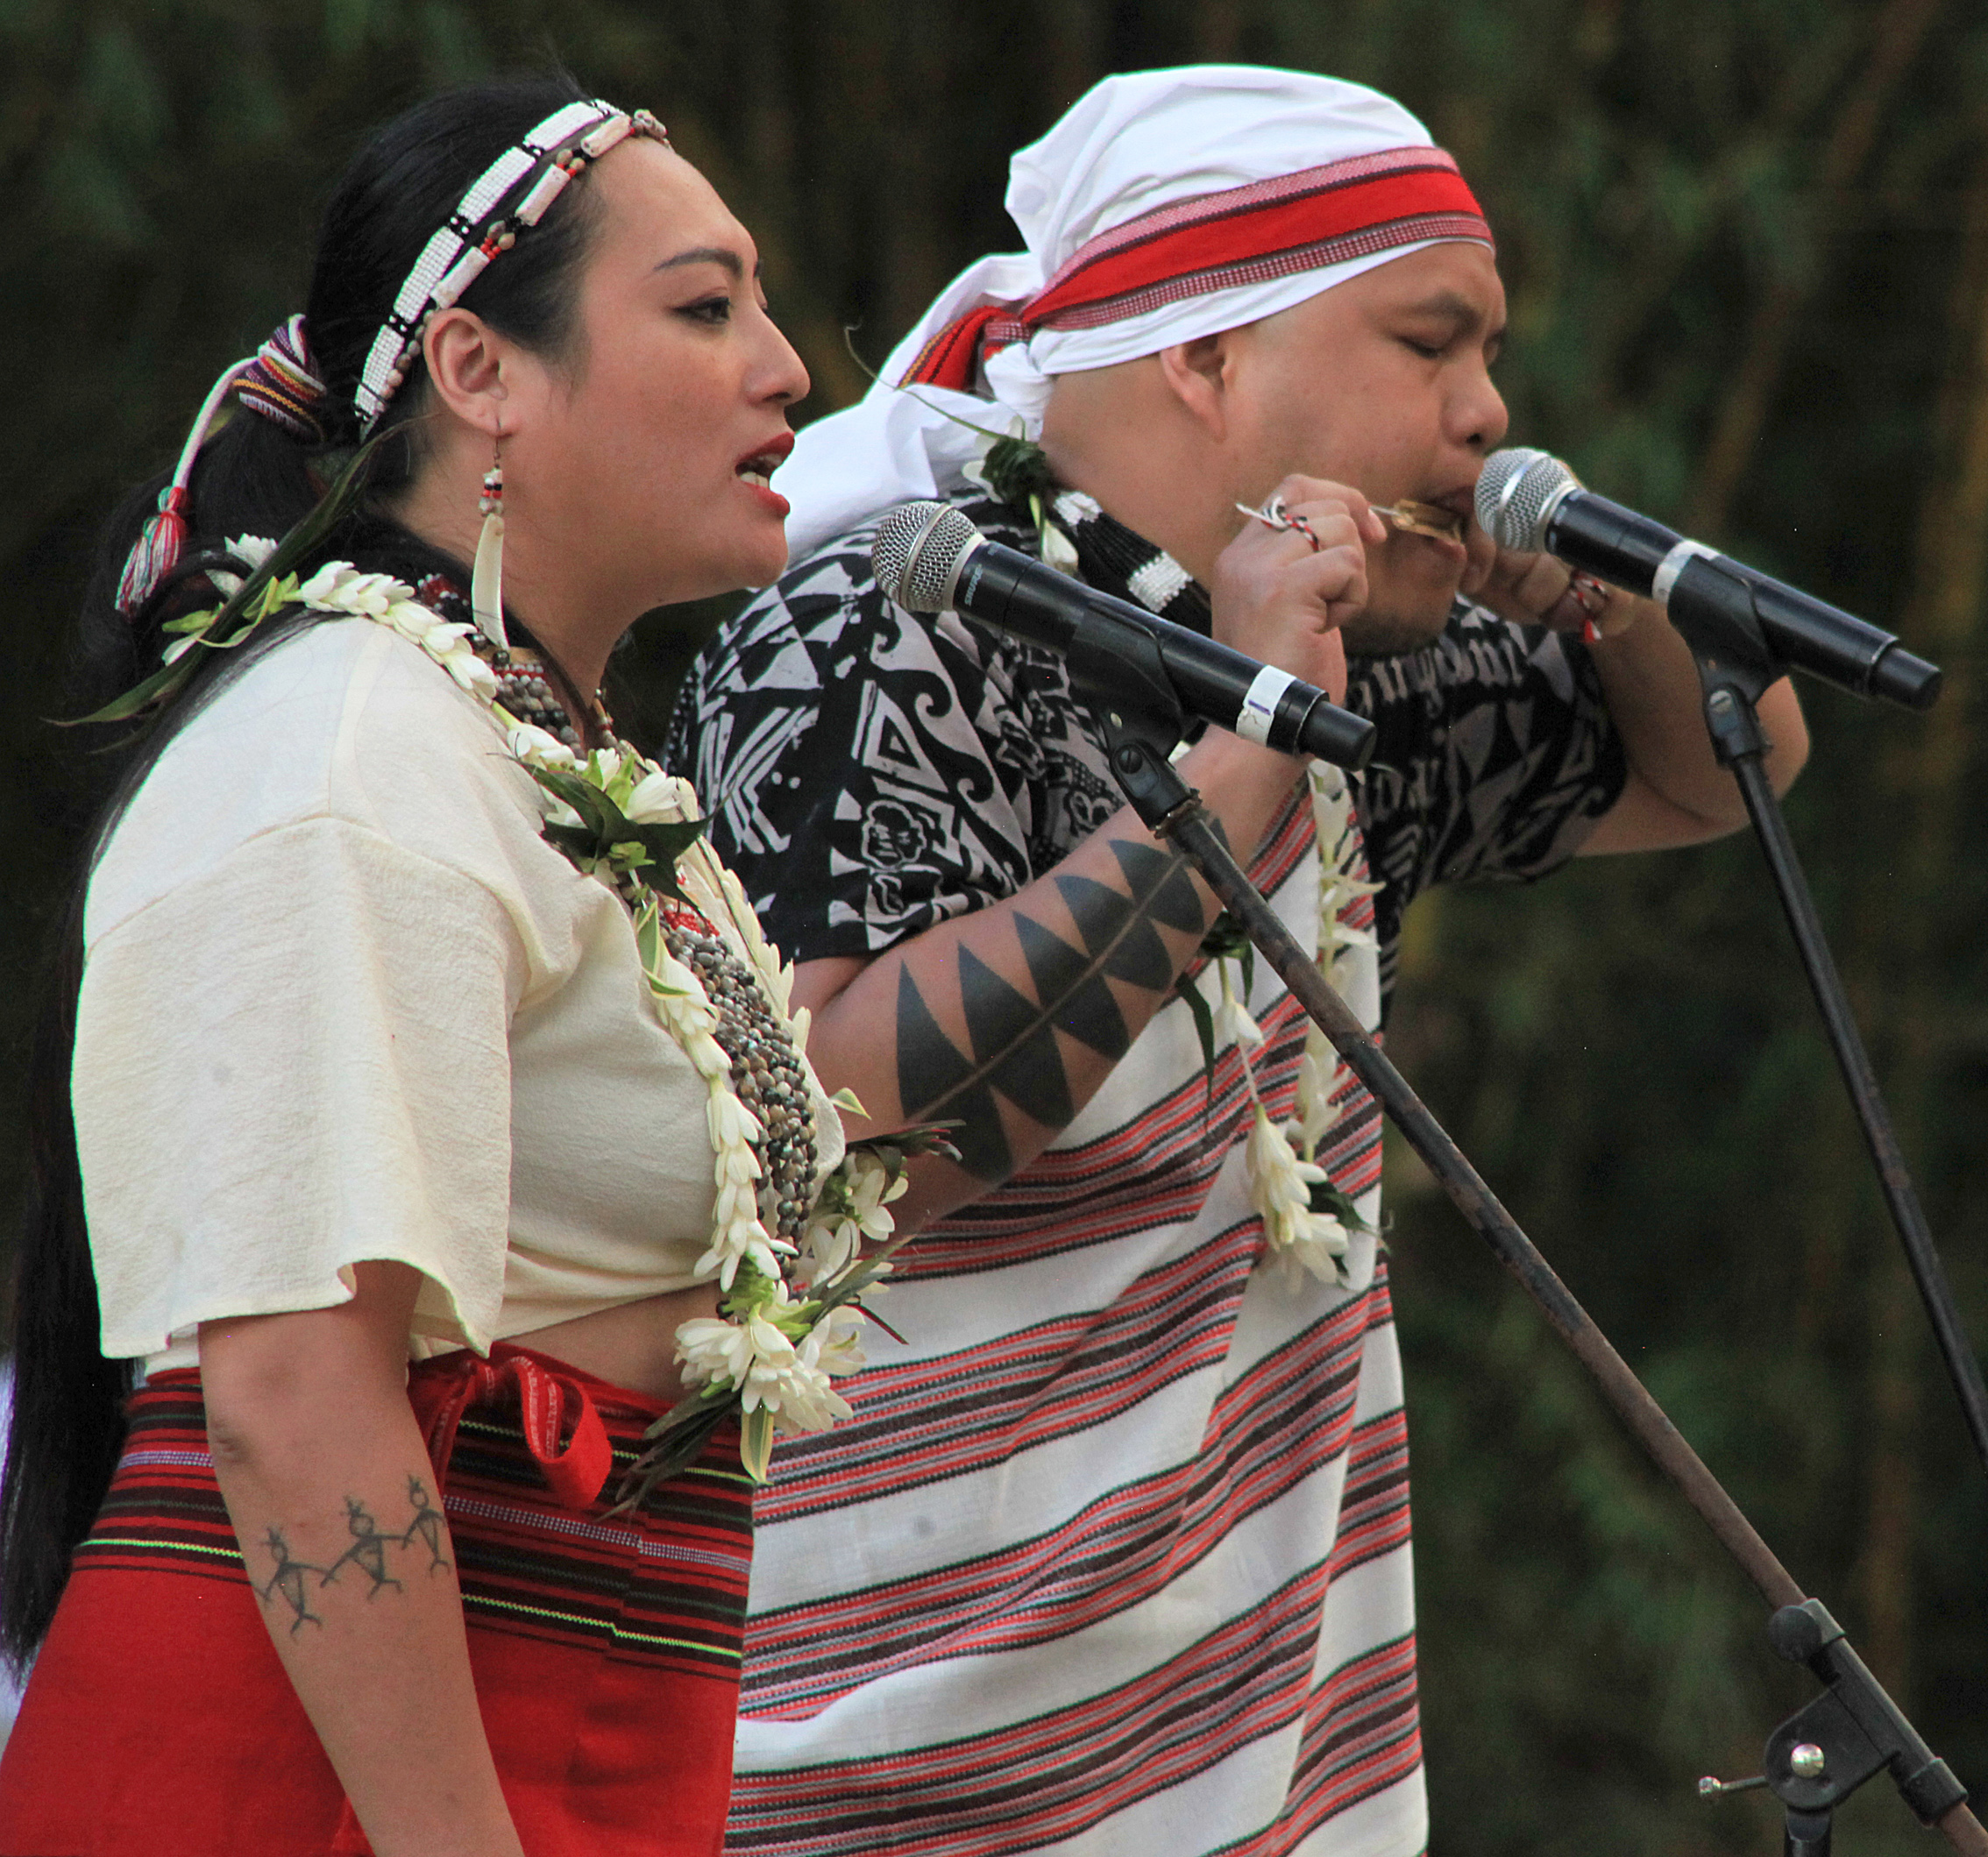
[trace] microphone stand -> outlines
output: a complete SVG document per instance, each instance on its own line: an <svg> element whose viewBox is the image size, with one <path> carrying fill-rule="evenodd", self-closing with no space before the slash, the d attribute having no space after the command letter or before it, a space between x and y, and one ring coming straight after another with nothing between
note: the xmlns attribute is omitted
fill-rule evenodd
<svg viewBox="0 0 1988 1857"><path fill-rule="evenodd" d="M1075 687L1094 705L1114 776L1144 822L1183 853L1409 1143L1468 1222L1543 1310L1646 1453L1668 1475L1771 1605L1770 1642L1781 1656L1807 1664L1825 1690L1776 1731L1767 1744L1763 1780L1786 1804L1787 1857L1828 1857L1831 1810L1883 1767L1922 1824L1937 1827L1964 1857L1988 1857L1988 1834L1967 1806L1967 1792L1879 1685L1820 1602L1808 1598L1338 994L1232 857L1217 824L1169 760L1182 734L1182 709L1150 633L1081 621L1065 656Z"/></svg>
<svg viewBox="0 0 1988 1857"><path fill-rule="evenodd" d="M1877 1172L1881 1189L1978 1455L1988 1468L1988 1393L1978 1357L1970 1343L1779 803L1763 765L1768 742L1757 718L1757 699L1787 669L1766 642L1745 584L1693 563L1678 578L1666 603L1670 619L1693 654L1700 678L1707 726L1718 762L1732 770L1775 884Z"/></svg>

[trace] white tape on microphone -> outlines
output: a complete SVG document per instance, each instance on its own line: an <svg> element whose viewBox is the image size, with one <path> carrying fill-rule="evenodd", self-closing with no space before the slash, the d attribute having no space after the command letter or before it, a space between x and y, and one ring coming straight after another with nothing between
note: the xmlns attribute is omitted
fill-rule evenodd
<svg viewBox="0 0 1988 1857"><path fill-rule="evenodd" d="M1278 704L1286 691L1300 680L1286 671L1267 665L1260 670L1245 695L1234 725L1234 734L1256 744L1267 746L1271 724Z"/></svg>
<svg viewBox="0 0 1988 1857"><path fill-rule="evenodd" d="M1717 551L1698 542L1686 539L1679 542L1665 556L1654 572L1650 597L1660 606L1667 606L1669 596L1678 578L1693 558L1719 559Z"/></svg>

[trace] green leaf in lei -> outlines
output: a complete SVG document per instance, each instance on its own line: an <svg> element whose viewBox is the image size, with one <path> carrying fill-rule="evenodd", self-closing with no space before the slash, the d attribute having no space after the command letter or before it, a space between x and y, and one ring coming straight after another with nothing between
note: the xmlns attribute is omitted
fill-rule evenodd
<svg viewBox="0 0 1988 1857"><path fill-rule="evenodd" d="M1236 958L1241 962L1243 995L1246 999L1253 984L1254 946L1240 924L1226 911L1218 912L1205 932L1198 953L1203 961L1211 964L1224 958ZM1209 1107L1211 1112L1214 1103L1215 1038L1211 1012L1196 983L1184 972L1176 979L1173 992L1188 1005L1203 1053Z"/></svg>
<svg viewBox="0 0 1988 1857"><path fill-rule="evenodd" d="M1174 992L1188 1005L1203 1056L1208 1111L1212 1115L1214 1109L1214 1083L1215 1045L1212 1017L1209 1007L1197 985L1184 973L1175 980Z"/></svg>
<svg viewBox="0 0 1988 1857"><path fill-rule="evenodd" d="M529 769L542 787L572 810L582 822L578 826L548 822L543 835L580 868L590 871L603 863L620 873L641 872L643 882L655 891L685 901L676 877L676 861L705 831L703 820L639 824L628 819L612 798L600 788L568 769L532 766Z"/></svg>
<svg viewBox="0 0 1988 1857"><path fill-rule="evenodd" d="M1327 1180L1313 1183L1308 1194L1311 1212L1333 1216L1350 1231L1367 1233L1374 1229L1360 1216L1353 1198Z"/></svg>
<svg viewBox="0 0 1988 1857"><path fill-rule="evenodd" d="M985 482L1001 500L1019 510L1026 510L1042 541L1045 559L1049 558L1053 542L1052 528L1061 533L1061 524L1053 523L1050 510L1060 486L1039 443L1013 435L994 438L979 468Z"/></svg>
<svg viewBox="0 0 1988 1857"><path fill-rule="evenodd" d="M1040 521L1040 504L1052 500L1060 489L1040 445L1019 436L1010 436L995 438L981 466L983 474L997 496L1014 507L1036 508Z"/></svg>
<svg viewBox="0 0 1988 1857"><path fill-rule="evenodd" d="M272 555L255 567L220 608L183 616L164 628L179 634L195 634L199 649L226 649L240 644L272 613L294 601L299 583L296 571L337 528L364 493L376 449L388 435L381 432L356 448L322 500L281 538ZM199 660L191 649L109 705L65 726L130 719L174 695L193 675Z"/></svg>
<svg viewBox="0 0 1988 1857"><path fill-rule="evenodd" d="M742 1469L756 1485L768 1481L771 1449L774 1440L774 1414L763 1406L742 1414L741 1457Z"/></svg>
<svg viewBox="0 0 1988 1857"><path fill-rule="evenodd" d="M655 1487L678 1475L700 1456L712 1435L731 1413L733 1388L719 1385L708 1385L686 1396L648 1428L644 1437L659 1441L625 1477L618 1491L616 1502L605 1513L604 1520L635 1511Z"/></svg>
<svg viewBox="0 0 1988 1857"><path fill-rule="evenodd" d="M909 1159L931 1153L958 1164L962 1158L948 1131L965 1125L961 1118L949 1118L931 1123L912 1125L885 1136L865 1138L848 1144L849 1152L870 1152L884 1164L894 1179ZM857 1114L864 1114L858 1102L854 1106ZM845 1093L837 1092L838 1099Z"/></svg>

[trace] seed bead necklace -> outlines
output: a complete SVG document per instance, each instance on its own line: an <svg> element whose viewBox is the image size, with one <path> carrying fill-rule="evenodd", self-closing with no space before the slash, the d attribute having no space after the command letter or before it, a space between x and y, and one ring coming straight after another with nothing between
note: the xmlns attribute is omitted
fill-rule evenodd
<svg viewBox="0 0 1988 1857"><path fill-rule="evenodd" d="M469 599L445 575L432 574L418 584L415 598L449 622L470 627L469 642L497 678L497 705L517 720L543 731L571 749L580 750L586 744L537 654L514 641L507 648L494 647L475 629ZM591 719L596 734L610 741L618 741L611 719L598 693L593 701Z"/></svg>
<svg viewBox="0 0 1988 1857"><path fill-rule="evenodd" d="M729 1060L732 1089L754 1116L764 1134L754 1145L763 1168L760 1215L775 1238L799 1247L808 1224L818 1153L813 1089L799 1056L787 1020L774 1010L759 977L701 912L671 900L660 910L664 939L671 954L697 975L718 1020L712 1035Z"/></svg>
<svg viewBox="0 0 1988 1857"><path fill-rule="evenodd" d="M240 535L224 543L209 574L220 604L167 623L172 637L160 670L85 720L111 722L145 714L185 685L202 651L238 648L270 617L294 606L365 619L390 628L422 651L479 705L537 788L545 840L627 904L654 1013L703 1081L716 1191L709 1242L692 1274L719 1287L718 1314L678 1324L675 1351L690 1392L645 1433L646 1449L624 1477L618 1509L634 1506L695 1457L720 1423L736 1414L745 1473L763 1483L774 1436L825 1430L852 1411L830 1382L863 1368L863 1296L877 1290L903 1239L886 1205L906 1191L905 1166L925 1152L958 1159L941 1126L912 1127L846 1144L841 1163L818 1182L817 1082L805 1056L806 1010L790 1012L792 971L763 934L742 887L709 847L693 790L619 741L597 700L581 730L565 712L554 666L484 639L451 585L415 587L337 560L305 577L295 571L316 534L351 495L350 470L319 511L280 542ZM843 1090L829 1101L860 1114L862 1105Z"/></svg>
<svg viewBox="0 0 1988 1857"><path fill-rule="evenodd" d="M818 1152L813 1088L795 1047L789 1022L768 996L763 982L708 918L689 902L666 897L659 906L664 940L671 954L696 975L717 1017L712 1036L728 1060L732 1088L764 1132L752 1145L762 1166L761 1216L773 1237L799 1247L809 1223ZM539 656L518 643L497 647L472 627L471 603L445 576L433 575L419 584L416 598L450 622L470 627L465 639L497 678L497 703L515 719L538 728L578 752L586 745ZM617 750L622 746L598 693L592 703L592 731Z"/></svg>

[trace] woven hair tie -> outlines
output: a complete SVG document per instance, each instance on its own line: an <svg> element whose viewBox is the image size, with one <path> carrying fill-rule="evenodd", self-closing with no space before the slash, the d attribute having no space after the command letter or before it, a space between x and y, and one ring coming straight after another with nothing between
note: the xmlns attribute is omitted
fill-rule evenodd
<svg viewBox="0 0 1988 1857"><path fill-rule="evenodd" d="M307 444L322 443L325 436L316 411L328 398L327 390L310 370L302 315L293 315L264 343L256 355L231 364L215 381L197 414L168 483L124 562L116 599L117 610L128 616L138 611L181 558L189 531L190 478L202 448L226 399L234 393L246 407Z"/></svg>
<svg viewBox="0 0 1988 1857"><path fill-rule="evenodd" d="M188 534L189 484L193 468L210 426L237 381L257 360L253 357L234 363L219 376L201 406L167 486L160 493L156 511L148 517L124 562L116 599L117 610L128 617L138 611L180 559Z"/></svg>
<svg viewBox="0 0 1988 1857"><path fill-rule="evenodd" d="M309 446L323 445L327 436L321 415L330 392L311 367L302 315L293 315L262 344L254 359L235 382L237 397L245 408L268 419Z"/></svg>

